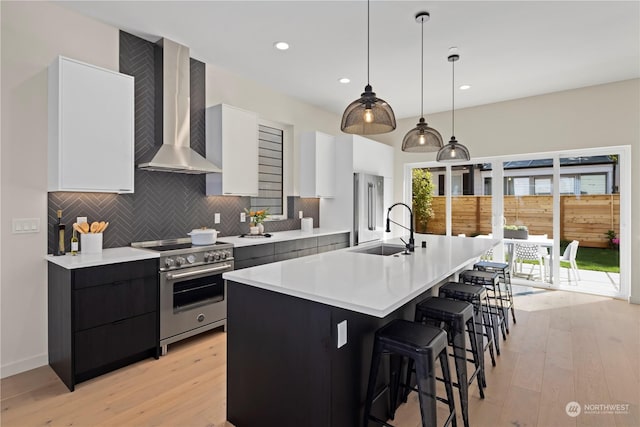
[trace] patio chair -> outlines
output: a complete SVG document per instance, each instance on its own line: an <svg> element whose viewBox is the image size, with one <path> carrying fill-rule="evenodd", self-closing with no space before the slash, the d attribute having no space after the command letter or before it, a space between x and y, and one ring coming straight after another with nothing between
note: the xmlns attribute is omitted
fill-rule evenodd
<svg viewBox="0 0 640 427"><path fill-rule="evenodd" d="M568 278L569 282L571 282L571 271L573 271L575 278L576 276L577 281L581 280L578 267L576 261L577 252L579 244L579 241L573 240L565 249L560 261L568 262L570 264L570 268L567 270ZM548 254L545 258L545 264L548 264L549 260Z"/></svg>
<svg viewBox="0 0 640 427"><path fill-rule="evenodd" d="M546 249L537 244L529 243L516 243L514 250L514 259L516 263L517 270L522 274L522 269L523 261L537 261L539 266L539 278L543 281L547 279L546 265L548 264L545 261L548 256L548 253ZM532 264L529 275L532 275L534 264Z"/></svg>

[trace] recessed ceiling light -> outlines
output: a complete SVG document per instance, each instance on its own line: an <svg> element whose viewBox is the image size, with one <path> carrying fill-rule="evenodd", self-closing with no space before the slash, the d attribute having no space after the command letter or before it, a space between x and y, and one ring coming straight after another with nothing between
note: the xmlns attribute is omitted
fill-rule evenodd
<svg viewBox="0 0 640 427"><path fill-rule="evenodd" d="M467 90L471 88L471 86L467 84L464 84L459 87L460 90Z"/></svg>
<svg viewBox="0 0 640 427"><path fill-rule="evenodd" d="M350 83L350 79L345 77L343 77L338 80L340 83L345 84Z"/></svg>
<svg viewBox="0 0 640 427"><path fill-rule="evenodd" d="M289 49L289 45L288 43L283 41L279 41L274 43L274 47L279 50L285 50Z"/></svg>

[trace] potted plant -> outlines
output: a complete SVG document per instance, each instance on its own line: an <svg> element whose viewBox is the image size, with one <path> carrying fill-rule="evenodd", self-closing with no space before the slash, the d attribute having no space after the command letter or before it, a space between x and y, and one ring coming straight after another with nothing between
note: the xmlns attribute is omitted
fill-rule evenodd
<svg viewBox="0 0 640 427"><path fill-rule="evenodd" d="M605 234L607 238L608 242L608 245L610 249L618 249L619 247L620 240L617 236L614 230L608 230Z"/></svg>
<svg viewBox="0 0 640 427"><path fill-rule="evenodd" d="M503 238L520 239L528 239L528 228L522 225L518 226L519 225L505 225L503 228Z"/></svg>
<svg viewBox="0 0 640 427"><path fill-rule="evenodd" d="M264 227L263 223L268 215L268 208L263 210L255 211L250 211L245 208L245 212L250 218L250 222L249 227L250 225L251 234L260 234L264 234ZM257 232L255 233L253 227L257 228Z"/></svg>
<svg viewBox="0 0 640 427"><path fill-rule="evenodd" d="M414 168L412 172L412 202L415 221L414 227L416 232L421 233L426 233L428 220L434 216L432 205L433 192L434 188L431 173L426 169Z"/></svg>

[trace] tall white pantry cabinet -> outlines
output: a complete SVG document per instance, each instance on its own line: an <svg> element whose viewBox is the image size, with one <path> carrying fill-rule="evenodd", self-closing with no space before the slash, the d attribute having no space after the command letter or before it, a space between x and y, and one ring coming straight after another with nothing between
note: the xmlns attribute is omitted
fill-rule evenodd
<svg viewBox="0 0 640 427"><path fill-rule="evenodd" d="M49 66L48 99L49 116L48 191L67 191L133 193L134 189L134 77L60 56Z"/></svg>

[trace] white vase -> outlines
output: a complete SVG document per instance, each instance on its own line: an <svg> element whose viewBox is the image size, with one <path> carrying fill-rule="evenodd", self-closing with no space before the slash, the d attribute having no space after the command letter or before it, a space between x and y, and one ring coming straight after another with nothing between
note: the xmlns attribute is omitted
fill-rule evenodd
<svg viewBox="0 0 640 427"><path fill-rule="evenodd" d="M264 234L264 227L263 223L258 223L257 225L259 232L258 230L258 234Z"/></svg>
<svg viewBox="0 0 640 427"><path fill-rule="evenodd" d="M256 226L251 226L250 229L250 234L255 235L259 234L259 228Z"/></svg>

